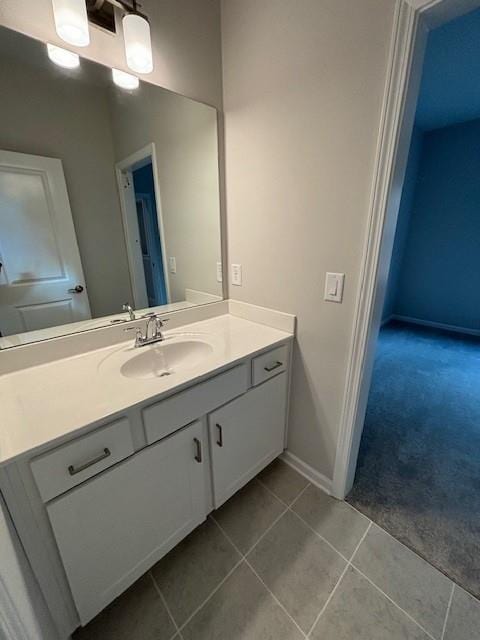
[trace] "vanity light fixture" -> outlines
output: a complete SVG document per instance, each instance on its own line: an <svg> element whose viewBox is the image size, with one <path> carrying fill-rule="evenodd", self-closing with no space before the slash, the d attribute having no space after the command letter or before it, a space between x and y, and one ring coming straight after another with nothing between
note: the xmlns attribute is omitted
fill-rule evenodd
<svg viewBox="0 0 480 640"><path fill-rule="evenodd" d="M80 64L80 60L78 54L54 45L47 42L47 50L49 59L56 64L64 68L71 69L77 68Z"/></svg>
<svg viewBox="0 0 480 640"><path fill-rule="evenodd" d="M129 68L138 73L145 74L153 71L153 60L151 43L150 26L146 17L139 12L136 0L132 0L132 8L124 16L122 20L124 36L126 58Z"/></svg>
<svg viewBox="0 0 480 640"><path fill-rule="evenodd" d="M115 34L115 9L119 9L124 14L122 20L126 60L129 68L133 71L140 74L147 74L153 72L153 60L150 27L147 17L139 11L139 5L137 0L52 0L56 32L64 41L74 46L83 47L90 45L89 20Z"/></svg>
<svg viewBox="0 0 480 640"><path fill-rule="evenodd" d="M53 9L56 31L60 38L69 44L80 47L88 46L90 42L89 27L85 0L52 0Z"/></svg>
<svg viewBox="0 0 480 640"><path fill-rule="evenodd" d="M139 86L139 79L133 75L117 69L113 67L112 72L112 77L115 84L120 87L124 89L131 90L136 90Z"/></svg>

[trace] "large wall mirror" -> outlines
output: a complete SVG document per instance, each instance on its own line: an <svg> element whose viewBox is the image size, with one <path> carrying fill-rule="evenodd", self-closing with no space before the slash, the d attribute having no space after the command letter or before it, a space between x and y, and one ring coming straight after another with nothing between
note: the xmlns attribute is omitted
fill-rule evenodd
<svg viewBox="0 0 480 640"><path fill-rule="evenodd" d="M125 90L113 84L111 69L82 59L76 69L61 68L50 61L45 44L0 27L0 349L126 320L124 302L143 314L151 308L166 312L222 299L217 120L216 109L141 81L137 89Z"/></svg>

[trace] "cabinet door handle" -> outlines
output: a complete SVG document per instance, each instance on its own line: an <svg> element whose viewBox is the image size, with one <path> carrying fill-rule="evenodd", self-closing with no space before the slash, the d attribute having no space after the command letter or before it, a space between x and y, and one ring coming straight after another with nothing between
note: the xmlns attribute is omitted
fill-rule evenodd
<svg viewBox="0 0 480 640"><path fill-rule="evenodd" d="M218 431L217 445L220 447L223 447L223 432L222 427L221 425L217 423L216 426L216 427Z"/></svg>
<svg viewBox="0 0 480 640"><path fill-rule="evenodd" d="M194 438L194 442L196 446L196 453L194 457L195 459L198 463L202 463L202 448L200 440L198 438Z"/></svg>
<svg viewBox="0 0 480 640"><path fill-rule="evenodd" d="M283 366L283 363L279 361L277 361L277 362L270 366L265 366L264 369L267 372L271 372Z"/></svg>
<svg viewBox="0 0 480 640"><path fill-rule="evenodd" d="M73 476L77 474L98 463L107 458L111 455L111 451L107 448L104 448L103 453L91 460L77 467L70 465L68 469L70 475Z"/></svg>

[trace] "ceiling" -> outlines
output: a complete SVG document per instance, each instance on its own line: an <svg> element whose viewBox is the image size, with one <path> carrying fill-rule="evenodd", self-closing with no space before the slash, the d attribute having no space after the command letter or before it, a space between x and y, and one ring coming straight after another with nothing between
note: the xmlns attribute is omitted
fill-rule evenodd
<svg viewBox="0 0 480 640"><path fill-rule="evenodd" d="M416 116L416 123L423 131L444 127L474 119L480 118L480 8L429 32L428 40L419 99Z"/></svg>

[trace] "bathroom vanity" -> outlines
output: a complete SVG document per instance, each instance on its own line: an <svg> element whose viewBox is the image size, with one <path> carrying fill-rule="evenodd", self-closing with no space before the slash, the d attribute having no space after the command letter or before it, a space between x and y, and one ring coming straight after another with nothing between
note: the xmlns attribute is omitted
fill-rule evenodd
<svg viewBox="0 0 480 640"><path fill-rule="evenodd" d="M218 113L211 107L136 78L136 89L115 84L111 69L79 57L77 70L54 67L47 44L1 27L0 74L6 97L0 129L0 490L39 588L30 600L44 600L62 640L66 640L79 625L85 625L285 449L294 316L226 299L225 239L220 221ZM24 118L24 105L35 105ZM16 607L21 618L22 598Z"/></svg>
<svg viewBox="0 0 480 640"><path fill-rule="evenodd" d="M68 637L79 624L86 624L206 518L285 449L290 362L294 318L280 313L282 330L227 313L178 327L166 332L164 341L136 349L131 338L109 345L0 375L0 394L2 405L2 432L0 438L0 485L36 578L62 637Z"/></svg>

